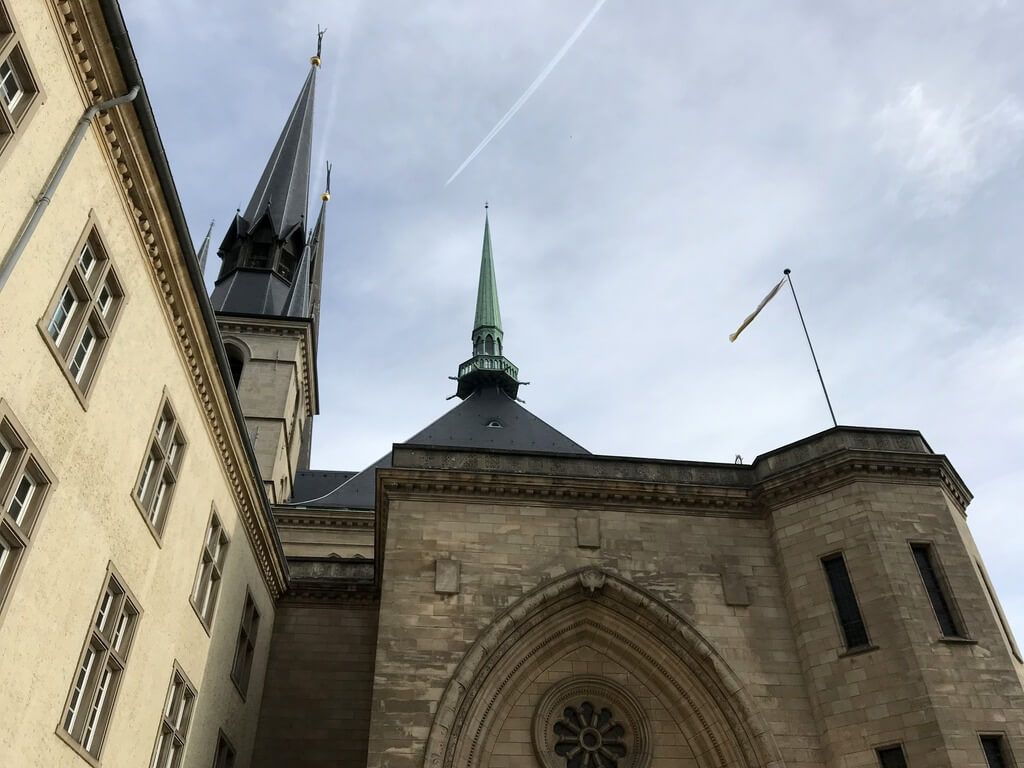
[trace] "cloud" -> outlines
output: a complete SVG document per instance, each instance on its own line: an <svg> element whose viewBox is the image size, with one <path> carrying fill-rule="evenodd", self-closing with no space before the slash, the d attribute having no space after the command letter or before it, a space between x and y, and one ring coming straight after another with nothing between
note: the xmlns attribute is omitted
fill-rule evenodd
<svg viewBox="0 0 1024 768"><path fill-rule="evenodd" d="M985 182L1018 160L1024 138L1024 106L1013 96L1005 96L992 106L983 106L971 97L944 101L927 92L924 83L918 82L904 89L900 98L885 105L873 118L879 133L876 145L878 150L889 155L904 171L898 193L909 196L919 215L953 213Z"/></svg>

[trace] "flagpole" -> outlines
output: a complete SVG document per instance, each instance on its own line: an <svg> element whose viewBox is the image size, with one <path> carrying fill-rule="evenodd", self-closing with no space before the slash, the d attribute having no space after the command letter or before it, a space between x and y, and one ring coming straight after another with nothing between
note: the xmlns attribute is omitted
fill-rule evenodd
<svg viewBox="0 0 1024 768"><path fill-rule="evenodd" d="M811 341L798 299L797 298L791 277L791 269L785 268L784 274L789 284L810 351L812 356L821 385L830 413L834 426L837 427L838 425L835 415L827 390Z"/></svg>

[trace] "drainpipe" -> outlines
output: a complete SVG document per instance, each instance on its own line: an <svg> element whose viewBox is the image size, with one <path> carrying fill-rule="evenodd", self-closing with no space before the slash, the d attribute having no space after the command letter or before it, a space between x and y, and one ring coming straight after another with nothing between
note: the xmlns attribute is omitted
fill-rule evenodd
<svg viewBox="0 0 1024 768"><path fill-rule="evenodd" d="M134 85L130 91L120 96L89 107L85 110L68 140L58 160L10 248L0 264L0 290L2 290L28 243L68 168L78 147L83 139L92 121L99 113L134 100L140 91L140 85Z"/></svg>

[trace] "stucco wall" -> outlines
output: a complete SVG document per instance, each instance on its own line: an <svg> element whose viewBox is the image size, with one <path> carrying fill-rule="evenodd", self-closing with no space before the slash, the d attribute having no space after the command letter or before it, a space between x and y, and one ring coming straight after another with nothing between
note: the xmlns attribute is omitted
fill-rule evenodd
<svg viewBox="0 0 1024 768"><path fill-rule="evenodd" d="M57 479L0 624L0 756L0 763L22 766L79 766L85 763L55 734L110 561L114 564L143 609L108 731L101 764L136 768L150 760L175 659L200 692L185 754L185 766L209 766L219 726L238 747L241 766L249 760L275 609L238 517L234 493L161 302L154 276L100 142L99 130L89 130L41 223L0 298L0 391ZM5 252L84 107L48 4L37 0L7 0L47 97L0 168L0 252ZM85 407L80 403L37 329L92 210L127 297ZM156 541L131 497L164 391L172 401L188 444L160 544ZM188 601L212 504L232 538L211 637L207 634ZM244 702L228 677L246 588L251 590L263 619L248 696Z"/></svg>

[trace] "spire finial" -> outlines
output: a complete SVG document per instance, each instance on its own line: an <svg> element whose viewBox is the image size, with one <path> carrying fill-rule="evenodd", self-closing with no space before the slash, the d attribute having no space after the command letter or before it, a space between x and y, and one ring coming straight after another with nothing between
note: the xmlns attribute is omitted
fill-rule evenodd
<svg viewBox="0 0 1024 768"><path fill-rule="evenodd" d="M325 202L329 201L331 198L331 176L332 164L329 162L326 163L326 177L325 190L321 196L321 200Z"/></svg>
<svg viewBox="0 0 1024 768"><path fill-rule="evenodd" d="M317 52L310 60L311 65L315 67L320 67L321 63L322 49L322 39L327 30L324 28L322 30L318 24L317 31Z"/></svg>

